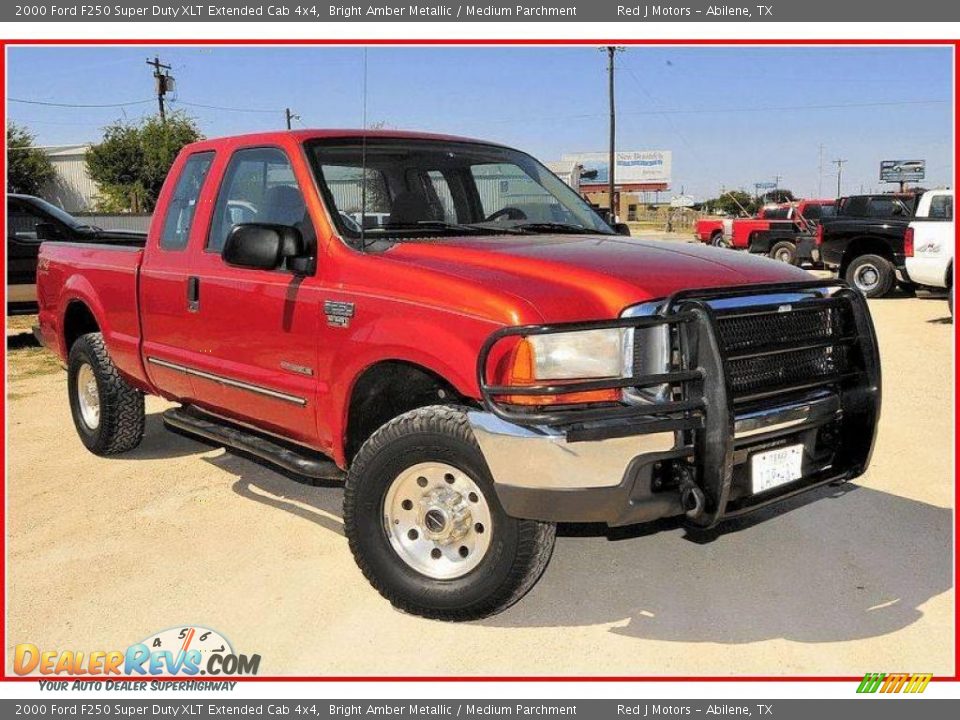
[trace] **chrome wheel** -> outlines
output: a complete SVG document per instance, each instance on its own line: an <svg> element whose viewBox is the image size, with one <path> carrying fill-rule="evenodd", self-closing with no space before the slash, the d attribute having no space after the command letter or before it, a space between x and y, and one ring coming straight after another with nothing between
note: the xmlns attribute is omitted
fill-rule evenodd
<svg viewBox="0 0 960 720"><path fill-rule="evenodd" d="M464 576L480 564L489 549L493 530L491 513L487 501L477 483L467 474L455 467L442 463L420 463L407 469L393 480L384 498L383 511L383 526L393 549L408 566L425 576L435 579L454 579Z"/></svg>
<svg viewBox="0 0 960 720"><path fill-rule="evenodd" d="M782 262L790 263L792 259L792 253L788 250L784 249L777 252L776 259Z"/></svg>
<svg viewBox="0 0 960 720"><path fill-rule="evenodd" d="M80 411L84 424L91 430L96 430L100 423L100 401L98 383L92 367L88 364L84 363L77 372L77 392Z"/></svg>
<svg viewBox="0 0 960 720"><path fill-rule="evenodd" d="M855 286L865 294L874 290L880 282L880 272L878 268L870 264L865 264L857 269L854 278Z"/></svg>

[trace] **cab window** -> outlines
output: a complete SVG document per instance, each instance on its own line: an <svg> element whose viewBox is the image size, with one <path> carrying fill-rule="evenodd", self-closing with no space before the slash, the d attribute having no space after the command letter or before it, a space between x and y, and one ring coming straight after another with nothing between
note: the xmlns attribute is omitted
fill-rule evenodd
<svg viewBox="0 0 960 720"><path fill-rule="evenodd" d="M160 245L162 249L170 251L179 251L186 248L200 194L214 156L214 152L202 152L191 155L184 165L176 184L164 217Z"/></svg>
<svg viewBox="0 0 960 720"><path fill-rule="evenodd" d="M936 219L953 220L953 197L950 195L937 195L932 198L929 213L930 219Z"/></svg>
<svg viewBox="0 0 960 720"><path fill-rule="evenodd" d="M228 164L216 203L207 244L207 251L221 252L227 237L234 225L246 223L262 223L292 226L300 230L308 247L315 245L315 233L304 202L303 196L286 153L278 148L250 148L236 151Z"/></svg>

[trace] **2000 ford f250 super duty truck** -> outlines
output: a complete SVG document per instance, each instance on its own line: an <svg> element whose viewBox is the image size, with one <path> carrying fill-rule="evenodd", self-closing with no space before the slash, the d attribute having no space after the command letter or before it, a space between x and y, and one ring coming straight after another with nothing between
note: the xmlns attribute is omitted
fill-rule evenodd
<svg viewBox="0 0 960 720"><path fill-rule="evenodd" d="M299 475L345 480L344 525L351 549L368 580L397 608L448 621L484 617L510 606L536 582L551 555L557 521L586 521L622 525L675 516L700 529L825 483L859 476L869 463L880 404L880 372L875 336L863 296L837 281L817 281L787 264L706 247L632 240L616 235L581 198L530 156L501 146L451 137L390 132L296 131L204 141L184 148L163 188L145 249L45 242L40 253L39 285L41 337L67 363L69 400L79 437L91 451L104 455L132 450L144 434L144 392L180 403L164 415L168 426L256 456Z"/></svg>

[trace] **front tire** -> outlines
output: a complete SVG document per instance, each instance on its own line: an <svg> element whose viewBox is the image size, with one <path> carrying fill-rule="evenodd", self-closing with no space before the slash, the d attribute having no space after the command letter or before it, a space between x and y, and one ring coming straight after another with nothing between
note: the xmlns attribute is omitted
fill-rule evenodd
<svg viewBox="0 0 960 720"><path fill-rule="evenodd" d="M68 360L68 393L73 420L78 434L85 447L96 455L105 456L129 451L140 445L144 432L145 414L143 393L129 385L120 375L108 354L101 333L92 333L81 336L71 347Z"/></svg>
<svg viewBox="0 0 960 720"><path fill-rule="evenodd" d="M787 241L780 241L773 246L768 254L770 258L792 265L797 265L797 249L794 243Z"/></svg>
<svg viewBox="0 0 960 720"><path fill-rule="evenodd" d="M848 267L844 276L847 282L869 298L883 297L891 291L896 281L896 276L893 264L887 259L877 255L867 254L855 258Z"/></svg>
<svg viewBox="0 0 960 720"><path fill-rule="evenodd" d="M429 618L450 621L474 620L499 613L520 599L540 578L551 556L557 525L507 516L497 498L490 473L469 425L464 407L430 406L402 414L379 429L364 443L351 466L346 483L343 514L345 531L355 560L369 582L399 610Z"/></svg>

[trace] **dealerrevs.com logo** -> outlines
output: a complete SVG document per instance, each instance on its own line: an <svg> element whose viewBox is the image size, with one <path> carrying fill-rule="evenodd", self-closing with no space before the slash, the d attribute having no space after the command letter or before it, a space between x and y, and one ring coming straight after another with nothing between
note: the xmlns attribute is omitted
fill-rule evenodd
<svg viewBox="0 0 960 720"><path fill-rule="evenodd" d="M226 638L212 629L200 626L186 626L164 630L128 647L124 650L106 650L42 649L31 642L16 645L14 657L14 671L17 675L62 676L215 676L256 675L259 668L260 654L237 654Z"/></svg>
<svg viewBox="0 0 960 720"><path fill-rule="evenodd" d="M922 673L867 673L857 689L857 693L923 693L932 678L932 674Z"/></svg>

